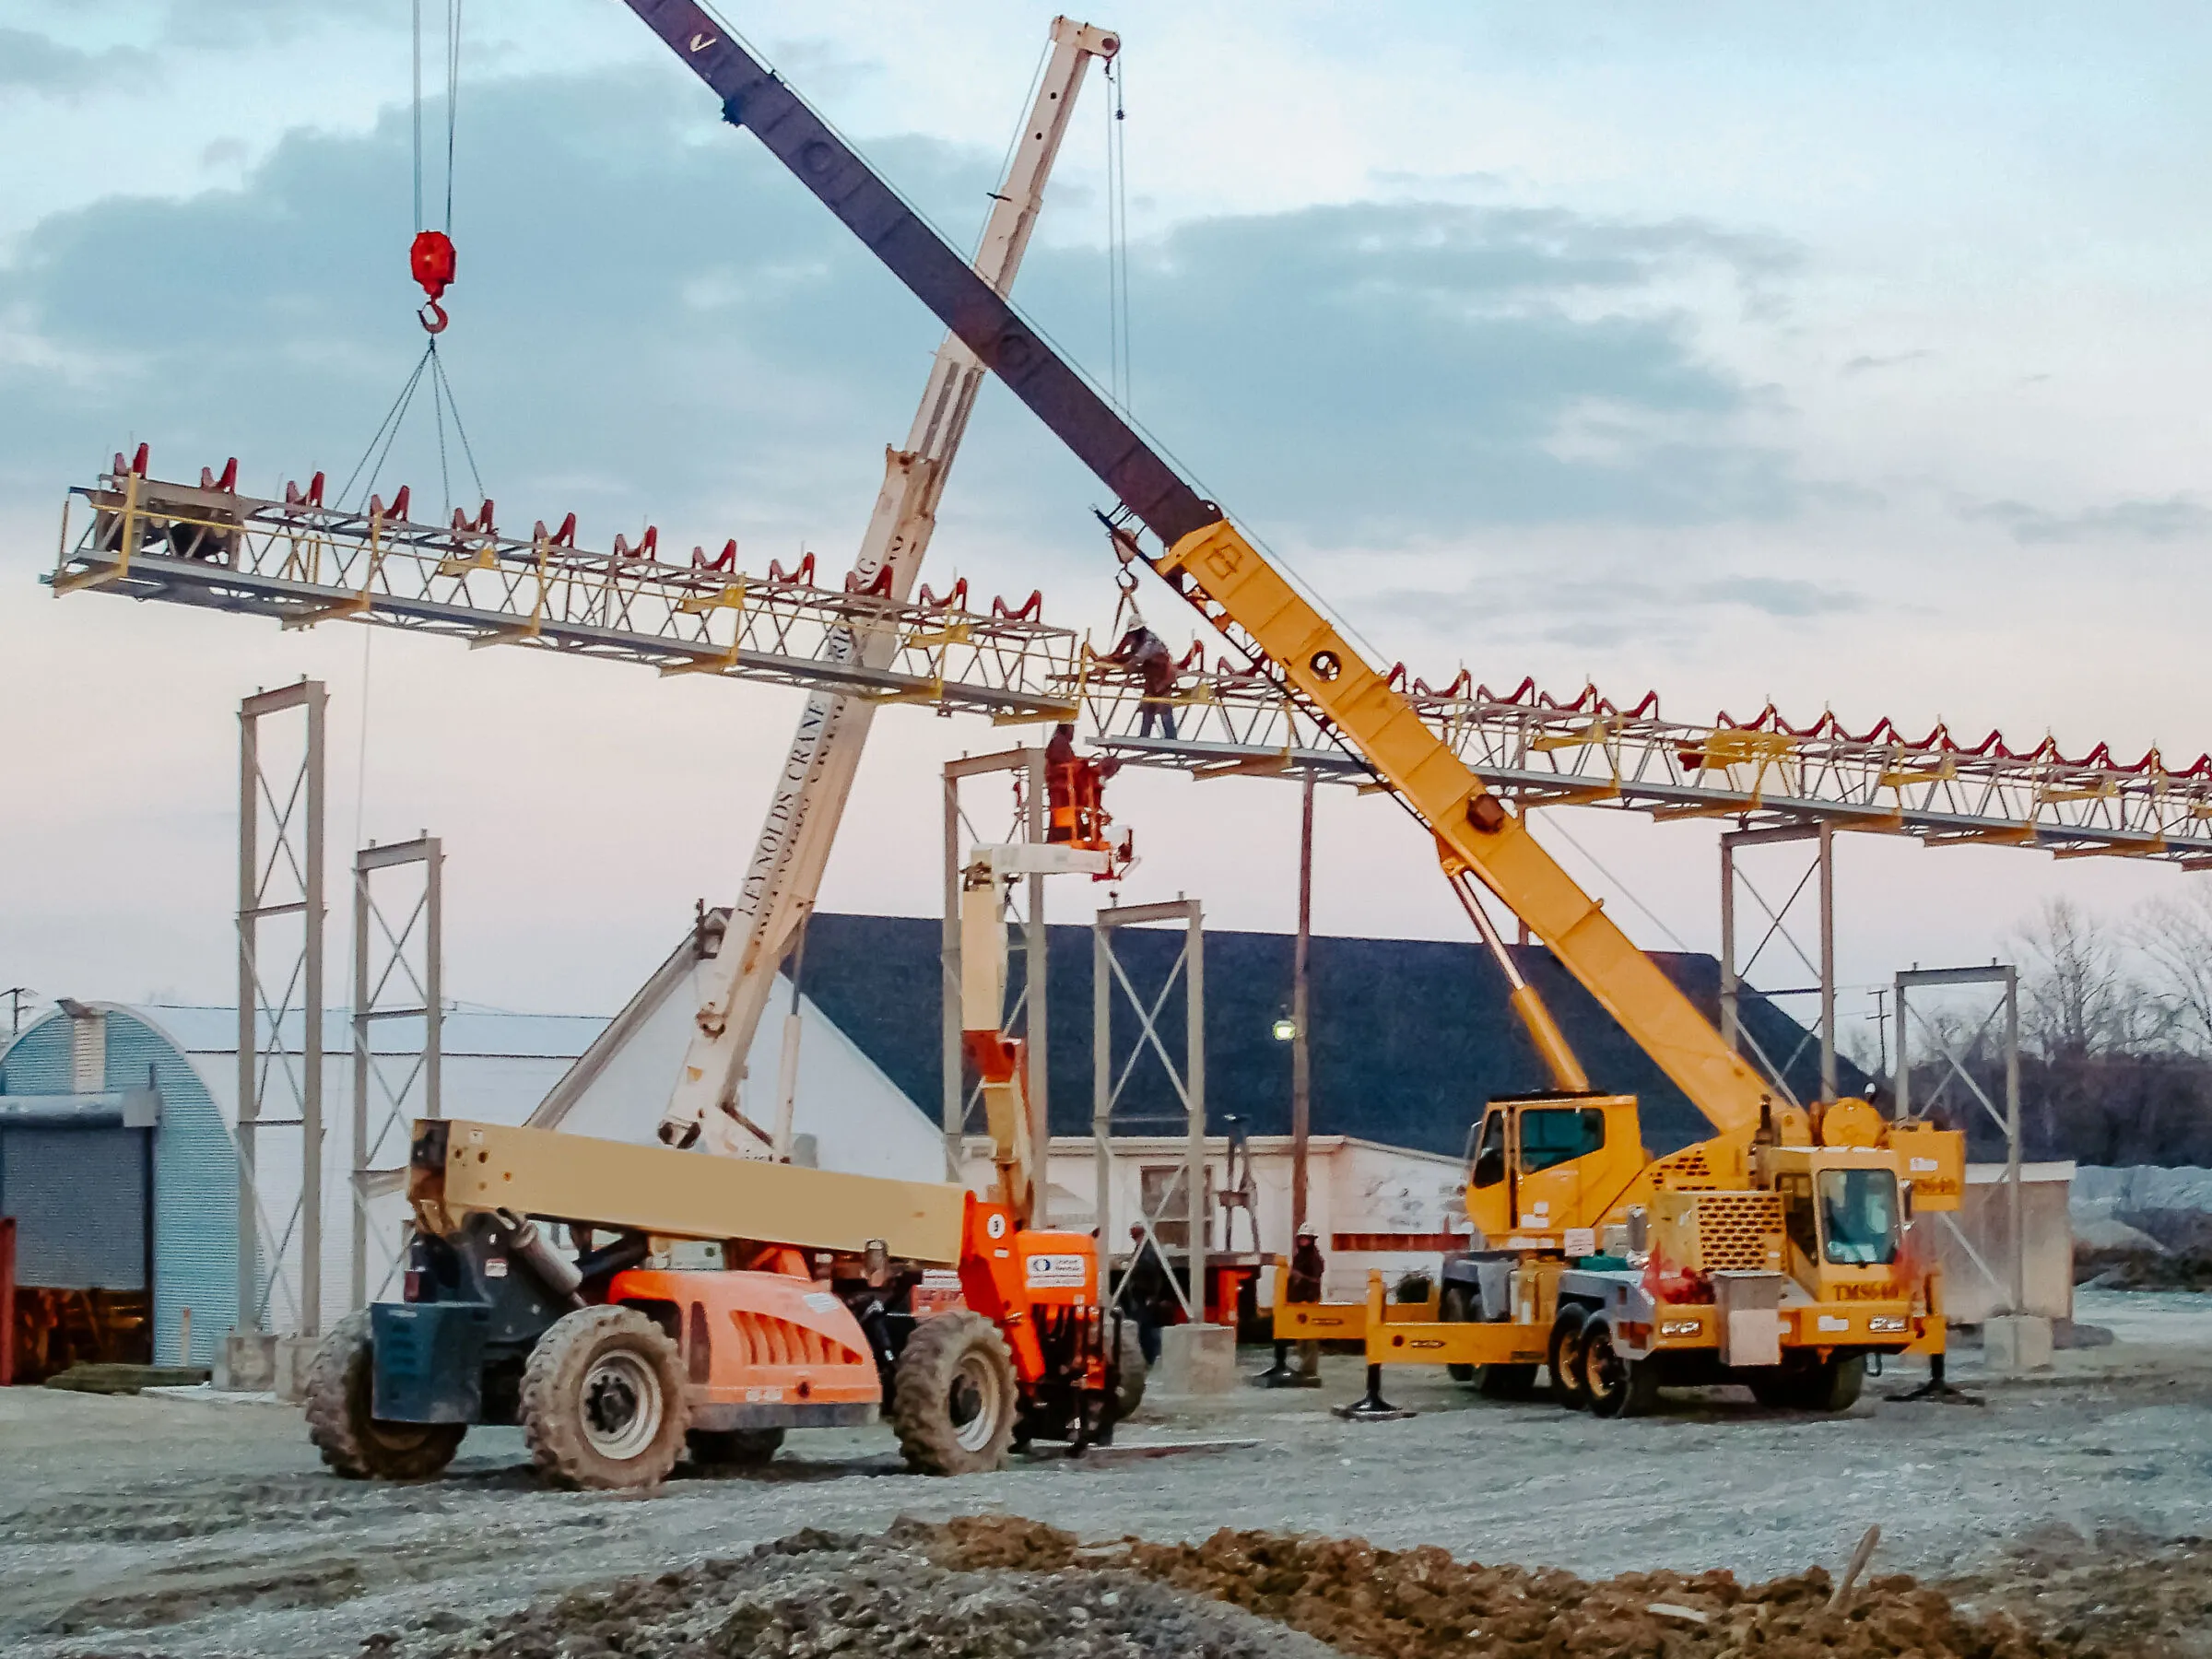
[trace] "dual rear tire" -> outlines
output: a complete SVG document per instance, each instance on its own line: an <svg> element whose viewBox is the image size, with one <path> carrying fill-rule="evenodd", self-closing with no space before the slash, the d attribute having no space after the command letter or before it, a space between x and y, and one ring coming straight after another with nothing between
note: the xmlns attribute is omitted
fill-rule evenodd
<svg viewBox="0 0 2212 1659"><path fill-rule="evenodd" d="M1554 1397L1570 1409L1587 1409L1596 1416L1607 1418L1644 1415L1655 1405L1659 1387L1658 1371L1650 1360L1632 1359L1618 1348L1610 1321L1604 1315L1572 1304L1561 1307L1555 1319L1547 1351Z"/></svg>

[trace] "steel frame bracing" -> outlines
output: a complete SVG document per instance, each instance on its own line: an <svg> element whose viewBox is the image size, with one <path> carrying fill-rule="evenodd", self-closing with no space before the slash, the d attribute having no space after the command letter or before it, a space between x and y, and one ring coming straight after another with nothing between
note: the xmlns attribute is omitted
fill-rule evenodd
<svg viewBox="0 0 2212 1659"><path fill-rule="evenodd" d="M1105 908L1096 912L1093 926L1093 1135L1097 1225L1102 1263L1112 1259L1110 1237L1114 1111L1144 1055L1149 1052L1165 1073L1182 1106L1187 1124L1186 1159L1180 1186L1187 1215L1187 1286L1174 1286L1184 1312L1193 1323L1205 1322L1207 1172L1203 911L1196 899ZM1149 999L1140 993L1116 951L1116 936L1124 928L1179 923L1185 932L1182 948ZM1179 982L1185 991L1185 1053L1180 1064L1161 1039L1158 1022ZM1124 1062L1117 1065L1113 1037L1115 1007L1125 1005L1137 1020L1137 1031ZM1144 1241L1158 1249L1154 1230L1174 1194L1163 1194L1159 1213L1146 1212L1140 1191L1138 1208Z"/></svg>
<svg viewBox="0 0 2212 1659"><path fill-rule="evenodd" d="M326 691L322 682L303 679L295 685L250 696L241 702L237 1009L238 1322L241 1332L268 1332L288 1258L297 1246L298 1277L289 1298L297 1335L319 1335L321 1313L324 927L324 865ZM297 1128L301 1157L299 1191L278 1226L266 1206L261 1182L261 1135L272 1128ZM294 711L301 712L304 726L298 766L272 773L263 759L262 721ZM300 947L282 961L281 982L269 970L276 964L264 949L265 924L299 917ZM297 1014L302 1030L298 1071L286 1047L286 1025ZM271 1116L270 1105L289 1106L297 1116Z"/></svg>
<svg viewBox="0 0 2212 1659"><path fill-rule="evenodd" d="M1806 1042L1818 1041L1820 1100L1834 1100L1839 1088L1835 990L1834 827L1826 821L1723 832L1721 839L1721 929L1719 1008L1722 1038L1740 1053L1747 1048L1786 1100L1802 1106L1787 1078ZM1758 991L1759 1000L1810 996L1818 998L1816 1019L1791 1053L1769 1055L1741 1023L1739 1006L1742 985L1767 949L1779 941L1814 982ZM1773 903L1744 867L1739 854L1751 847L1810 843L1813 856L1786 897ZM1808 953L1795 933L1798 906L1811 887L1818 918L1815 951ZM1760 914L1751 919L1759 938L1747 953L1739 953L1738 900L1747 893Z"/></svg>
<svg viewBox="0 0 2212 1659"><path fill-rule="evenodd" d="M93 510L73 542L65 507L61 563L50 580L56 595L88 590L275 618L289 629L345 618L465 640L472 645L512 645L651 665L665 675L700 673L1028 720L1070 718L1072 698L1050 688L1067 680L1077 636L1036 619L1033 606L968 610L964 584L941 602L924 590L919 603L814 584L810 559L790 576L772 564L766 578L699 559L689 566L659 562L655 537L604 554L573 547L573 524L516 538L490 526L488 502L476 520L438 526L408 520L401 501L352 512L319 504L320 484L278 501L147 478L121 456L96 486L73 488Z"/></svg>
<svg viewBox="0 0 2212 1659"><path fill-rule="evenodd" d="M1897 1022L1896 1115L1900 1122L1927 1115L1944 1103L1956 1082L2006 1136L2007 1226L2011 1258L2008 1279L2001 1279L1948 1212L1941 1217L1976 1269L2006 1298L2007 1312L2026 1312L2026 1246L2022 1175L2023 1149L2020 1106L2018 973L2015 965L1994 963L1986 966L1899 971L1894 982ZM2001 994L1962 1043L1918 1007L1909 991L1994 986ZM1969 1068L1969 1060L2001 1016L2000 1039L2004 1069L2002 1105L1993 1100ZM1912 1075L1914 1024L1944 1064L1936 1086L1916 1109L1913 1103Z"/></svg>
<svg viewBox="0 0 2212 1659"><path fill-rule="evenodd" d="M1912 835L1932 845L1990 844L2037 847L2060 856L2131 855L2212 870L2212 759L2169 771L2155 751L2126 766L2100 747L2070 759L2047 742L2022 755L2008 751L1995 734L1967 748L1940 729L1909 742L1883 722L1874 734L1852 737L1829 716L1802 731L1790 729L1771 708L1751 723L1694 724L1661 719L1655 695L1624 711L1589 688L1571 701L1559 702L1524 683L1508 697L1458 681L1440 692L1396 672L1392 681L1486 786L1524 808L1583 805L1642 811L1656 818L1738 818L1750 826L1827 823L1839 830ZM1183 769L1201 776L1297 774L1309 769L1357 782L1369 779L1368 767L1335 744L1312 712L1287 700L1268 677L1223 665L1186 669L1176 696L1178 739L1140 736L1136 686L1124 671L1089 669L1078 688L1101 745L1128 763Z"/></svg>
<svg viewBox="0 0 2212 1659"><path fill-rule="evenodd" d="M397 1165L404 1164L413 1119L442 1117L442 854L441 839L424 834L407 842L363 848L356 855L353 884L352 1137L350 1306L359 1310L386 1291L405 1258L404 1241L382 1263L372 1285L369 1269L372 1198L396 1189ZM376 874L406 868L420 871L398 927L377 900ZM421 1031L419 1043L412 1052L380 1050L375 1035L380 1025L403 1020Z"/></svg>

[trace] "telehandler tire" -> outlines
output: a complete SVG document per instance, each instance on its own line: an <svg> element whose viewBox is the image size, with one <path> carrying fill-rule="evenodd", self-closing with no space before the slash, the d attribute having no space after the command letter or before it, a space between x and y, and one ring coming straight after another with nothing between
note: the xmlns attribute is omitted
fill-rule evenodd
<svg viewBox="0 0 2212 1659"><path fill-rule="evenodd" d="M519 1416L533 1462L544 1477L559 1485L594 1490L653 1487L665 1480L685 1443L689 1414L684 1371L677 1346L643 1312L626 1307L598 1305L567 1313L541 1335L524 1366Z"/></svg>
<svg viewBox="0 0 2212 1659"><path fill-rule="evenodd" d="M1440 1317L1442 1323L1470 1323L1478 1318L1476 1300L1468 1286L1450 1283L1443 1290L1440 1300ZM1479 1383L1481 1369L1472 1364L1450 1363L1445 1368L1449 1376L1455 1382L1471 1384Z"/></svg>
<svg viewBox="0 0 2212 1659"><path fill-rule="evenodd" d="M982 1314L964 1310L942 1313L919 1324L909 1338L896 1368L891 1421L908 1465L924 1474L954 1476L992 1471L1004 1466L1015 1431L1019 1399L1010 1351L1000 1330Z"/></svg>
<svg viewBox="0 0 2212 1659"><path fill-rule="evenodd" d="M1574 1303L1559 1308L1547 1344L1547 1360L1554 1399L1569 1409L1584 1409L1590 1405L1583 1361L1583 1335L1588 1310Z"/></svg>
<svg viewBox="0 0 2212 1659"><path fill-rule="evenodd" d="M311 1440L331 1470L347 1478L425 1479L440 1474L453 1456L467 1430L465 1424L416 1424L378 1419L372 1417L373 1355L370 1314L365 1311L349 1313L329 1331L312 1363L304 1408Z"/></svg>
<svg viewBox="0 0 2212 1659"><path fill-rule="evenodd" d="M1130 1419L1140 1407L1145 1394L1148 1370L1139 1333L1134 1322L1125 1320L1121 1324L1117 1357L1117 1386L1114 1404L1114 1419L1117 1423Z"/></svg>
<svg viewBox="0 0 2212 1659"><path fill-rule="evenodd" d="M1646 1415L1655 1403L1658 1392L1658 1372L1650 1360L1635 1360L1618 1352L1609 1320L1600 1316L1587 1320L1582 1330L1583 1377L1592 1413L1602 1419Z"/></svg>
<svg viewBox="0 0 2212 1659"><path fill-rule="evenodd" d="M725 1430L689 1430L686 1437L691 1461L698 1465L714 1467L760 1467L769 1465L784 1441L785 1430L780 1428Z"/></svg>

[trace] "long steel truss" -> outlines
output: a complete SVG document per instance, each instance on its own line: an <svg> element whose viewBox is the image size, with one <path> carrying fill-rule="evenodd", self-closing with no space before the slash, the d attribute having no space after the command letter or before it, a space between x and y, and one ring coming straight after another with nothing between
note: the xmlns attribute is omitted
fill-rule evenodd
<svg viewBox="0 0 2212 1659"><path fill-rule="evenodd" d="M2080 759L2065 759L2049 740L2022 754L2008 750L1995 733L1970 748L1939 726L1921 740L1907 740L1887 722L1855 737L1828 715L1806 729L1791 729L1770 706L1753 722L1699 724L1661 718L1655 694L1625 710L1589 688L1572 701L1558 701L1525 682L1508 696L1468 685L1465 675L1441 691L1413 680L1406 695L1487 785L1523 806L1594 806L1641 810L1655 818L1735 818L1760 827L1796 824L1912 835L1929 843L2036 846L2060 856L2133 855L2212 870L2212 758L2169 770L2155 750L2129 766L2100 746ZM1091 668L1076 686L1103 747L1129 763L1178 768L1203 777L1319 773L1359 782L1369 771L1267 675L1191 664L1178 678L1175 738L1140 735L1139 689L1125 670Z"/></svg>
<svg viewBox="0 0 2212 1659"><path fill-rule="evenodd" d="M1318 773L1360 782L1369 771L1268 673L1189 658L1171 698L1177 736L1145 735L1135 676L1095 654L1075 631L1043 622L1040 598L971 611L963 583L940 601L924 588L920 604L814 584L811 568L751 576L735 569L735 545L683 566L660 561L654 535L603 554L573 547L573 524L516 538L492 528L489 506L441 526L409 520L403 500L354 512L323 506L319 483L281 501L241 496L208 473L197 488L147 478L143 453L74 491L93 510L73 544L65 510L56 594L91 589L276 617L289 628L342 618L653 665L665 674L704 673L986 713L1012 723L1088 716L1102 746L1126 761L1213 776ZM1640 810L1656 818L1734 818L1747 827L1809 825L1914 836L1928 843L2040 847L2060 857L2123 854L2212 870L2212 756L2171 768L2154 749L2130 765L2101 746L2068 758L2050 739L2016 752L1995 733L1967 746L1940 726L1913 740L1887 721L1853 735L1830 715L1796 729L1770 706L1750 721L1680 722L1662 717L1655 693L1625 709L1591 688L1563 701L1524 684L1500 695L1461 675L1440 690L1396 669L1391 679L1487 785L1524 808L1577 805ZM887 664L852 651L854 637L897 640Z"/></svg>
<svg viewBox="0 0 2212 1659"><path fill-rule="evenodd" d="M488 501L471 521L459 509L446 526L412 521L405 496L353 512L323 504L321 477L280 501L241 495L207 473L199 488L146 477L143 454L72 491L93 509L73 543L65 507L61 560L50 582L57 595L88 589L276 618L288 629L344 618L464 639L473 645L517 645L652 665L665 675L701 673L1029 720L1068 718L1076 634L1038 621L1035 604L970 611L963 582L941 601L924 589L919 604L814 584L811 556L788 574L772 563L765 578L736 570L734 541L713 559L698 550L688 566L661 562L654 531L633 548L619 535L611 554L575 547L573 514L556 531L514 537L494 528ZM853 651L854 639L896 641L889 653Z"/></svg>

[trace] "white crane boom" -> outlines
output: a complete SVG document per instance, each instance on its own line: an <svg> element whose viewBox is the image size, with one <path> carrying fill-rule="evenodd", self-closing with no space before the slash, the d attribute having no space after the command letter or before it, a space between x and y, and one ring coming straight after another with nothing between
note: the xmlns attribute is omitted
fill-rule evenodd
<svg viewBox="0 0 2212 1659"><path fill-rule="evenodd" d="M736 1156L787 1157L791 1134L792 1078L782 1078L776 1121L767 1138L737 1113L736 1090L779 968L810 915L875 712L872 701L819 692L808 699L719 951L699 971L700 1004L693 1033L658 1131L664 1142ZM904 447L887 451L886 474L852 574L855 583L873 586L888 567L889 594L901 602L910 595L934 529L936 505L986 371L969 347L949 333L939 349ZM1059 18L1052 24L1050 58L973 263L976 273L1002 296L1009 288L1028 245L1050 174L1090 60L1112 58L1121 42L1109 31ZM853 638L845 647L866 662L893 649L890 638ZM795 1054L795 1032L786 1034L786 1074Z"/></svg>

